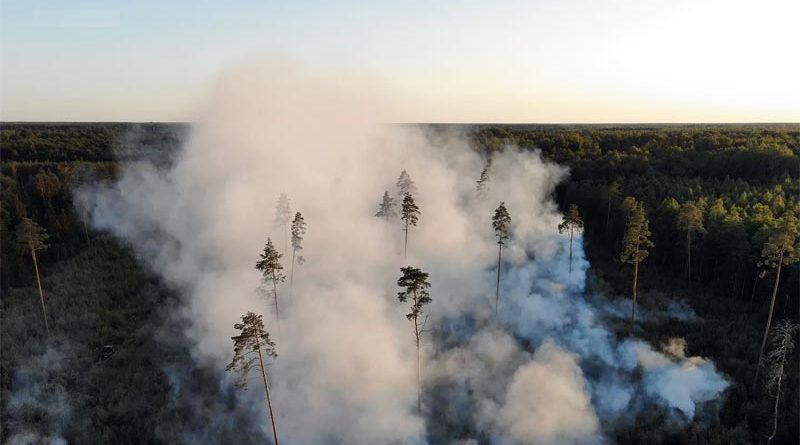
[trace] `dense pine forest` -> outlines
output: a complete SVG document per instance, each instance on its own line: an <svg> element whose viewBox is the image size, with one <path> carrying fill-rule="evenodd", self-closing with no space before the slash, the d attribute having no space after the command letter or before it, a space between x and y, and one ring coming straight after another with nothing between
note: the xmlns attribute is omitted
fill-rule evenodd
<svg viewBox="0 0 800 445"><path fill-rule="evenodd" d="M699 317L667 322L645 318L632 325L620 322L616 333L621 337L632 331L656 345L674 337L686 338L690 355L710 358L731 382L717 415L699 416L687 424L670 422L668 413L654 409L609 432L615 443L747 444L764 442L778 424L772 444L796 443L800 434L800 371L797 350L787 358L778 399L756 372L767 373L757 365L771 353L772 343L763 344L766 323L776 327L783 319L797 321L800 310L800 266L797 243L800 212L800 125L686 125L574 126L534 125L428 126L431 139L458 132L466 135L474 149L486 154L512 146L541 151L545 158L569 168L569 177L556 188L556 199L565 218L561 231L581 230L590 265L588 293L597 292L627 302L636 265L638 305L646 309L670 299L684 300ZM74 203L76 188L116 178L123 163L145 158L168 165L187 135L187 126L175 124L3 124L0 129L0 155L2 159L0 283L2 287L0 393L0 443L7 443L11 431L30 431L61 436L69 443L154 443L203 442L205 438L186 436L192 425L219 422L227 442L251 442L257 429L237 406L234 390L219 385L216 375L192 363L176 292L138 264L128 246L95 229ZM647 257L624 254L631 240L649 229ZM203 400L203 408L170 392L179 385ZM503 222L504 206L495 217Z"/></svg>

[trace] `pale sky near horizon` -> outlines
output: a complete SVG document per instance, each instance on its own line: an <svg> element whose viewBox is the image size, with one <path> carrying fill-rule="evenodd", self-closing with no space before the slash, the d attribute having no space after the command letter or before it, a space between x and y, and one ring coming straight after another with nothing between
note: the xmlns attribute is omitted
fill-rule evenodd
<svg viewBox="0 0 800 445"><path fill-rule="evenodd" d="M409 101L405 121L431 122L800 122L800 0L675 0L383 1L231 1L0 0L0 121L187 121L218 73L237 64L277 55L324 72L348 71L373 79Z"/></svg>

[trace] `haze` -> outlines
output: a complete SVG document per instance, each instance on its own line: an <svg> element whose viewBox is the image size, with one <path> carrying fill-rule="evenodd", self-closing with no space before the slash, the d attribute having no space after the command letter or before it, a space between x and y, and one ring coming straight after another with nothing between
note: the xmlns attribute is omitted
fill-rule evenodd
<svg viewBox="0 0 800 445"><path fill-rule="evenodd" d="M79 1L75 2L2 0L2 51L0 121L192 121L191 113L205 90L225 67L256 60L282 60L320 70L342 72L386 85L401 101L401 121L434 122L800 122L800 85L797 81L800 3L795 0L735 1L588 0L480 2L476 1L310 2L243 1L237 2L178 1L168 2Z"/></svg>

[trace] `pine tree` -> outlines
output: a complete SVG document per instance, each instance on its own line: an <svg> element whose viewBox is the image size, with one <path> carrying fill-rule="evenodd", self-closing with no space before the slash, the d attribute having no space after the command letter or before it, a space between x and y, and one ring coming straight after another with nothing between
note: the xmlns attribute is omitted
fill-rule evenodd
<svg viewBox="0 0 800 445"><path fill-rule="evenodd" d="M271 283L273 290L274 303L276 314L276 318L280 320L278 300L277 284L285 280L285 275L282 274L283 267L280 263L281 254L276 250L270 238L268 238L267 242L260 256L260 260L256 262L255 268L262 273L262 283L266 285Z"/></svg>
<svg viewBox="0 0 800 445"><path fill-rule="evenodd" d="M30 253L34 266L39 294L43 318L47 334L50 335L49 326L45 306L44 296L41 281L36 253L45 250L49 247L46 242L49 236L41 226L29 218L23 217L17 228L17 238L19 250L25 253Z"/></svg>
<svg viewBox="0 0 800 445"><path fill-rule="evenodd" d="M306 230L306 223L300 212L297 212L292 222L291 227L292 262L291 264L290 279L289 298L291 302L293 284L294 266L296 261L297 253L303 250L302 244ZM297 263L298 262L302 264L303 260L303 256L299 256Z"/></svg>
<svg viewBox="0 0 800 445"><path fill-rule="evenodd" d="M427 318L422 323L420 319L423 314L423 306L432 301L429 292L430 284L428 281L428 274L423 272L417 268L409 266L401 268L402 275L396 284L400 287L405 289L397 294L399 301L405 303L410 299L412 303L411 308L411 312L406 315L406 318L413 323L414 334L416 349L417 375L418 391L418 413L421 413L421 377L420 354L420 344Z"/></svg>
<svg viewBox="0 0 800 445"><path fill-rule="evenodd" d="M767 356L766 361L769 365L768 377L766 385L767 391L773 393L775 400L773 411L773 428L772 432L768 438L767 444L770 444L776 435L778 426L778 411L782 390L786 361L791 354L795 346L794 340L794 336L800 326L794 323L790 320L784 320L772 329L772 340L773 348Z"/></svg>
<svg viewBox="0 0 800 445"><path fill-rule="evenodd" d="M395 202L394 198L390 197L387 190L383 195L382 200L375 215L376 217L380 217L385 219L385 223L387 228L389 223L390 218L397 216L395 208Z"/></svg>
<svg viewBox="0 0 800 445"><path fill-rule="evenodd" d="M405 240L404 243L404 259L408 258L407 257L408 233L411 226L416 226L419 218L421 214L419 209L415 202L411 193L406 193L402 202L401 215L401 219L404 223Z"/></svg>
<svg viewBox="0 0 800 445"><path fill-rule="evenodd" d="M480 174L479 178L476 182L476 192L478 197L481 198L485 197L488 190L489 183L490 179L489 175L490 161L487 161L486 166L482 170Z"/></svg>
<svg viewBox="0 0 800 445"><path fill-rule="evenodd" d="M283 235L285 243L285 247L284 252L288 252L288 239L289 225L292 219L292 214L290 206L290 200L285 193L281 193L275 207L275 215L273 223L276 228L278 228Z"/></svg>
<svg viewBox="0 0 800 445"><path fill-rule="evenodd" d="M509 238L510 234L510 228L511 218L503 202L502 201L496 210L495 210L492 222L496 237L498 238L498 260L497 269L496 292L495 311L497 314L499 303L499 290L501 266L501 261L502 249L505 240Z"/></svg>
<svg viewBox="0 0 800 445"><path fill-rule="evenodd" d="M705 232L703 225L703 211L692 202L688 202L681 206L678 216L677 223L677 227L686 232L686 241L687 257L685 269L688 282L691 282L691 256L692 234Z"/></svg>
<svg viewBox="0 0 800 445"><path fill-rule="evenodd" d="M265 363L265 359L275 359L277 355L274 342L270 339L270 335L265 329L262 316L249 312L241 317L241 322L234 325L235 330L240 331L239 335L230 338L234 341L234 357L225 370L238 373L237 387L246 388L249 371L254 368L260 370L265 390L275 445L279 445L270 391Z"/></svg>
<svg viewBox="0 0 800 445"><path fill-rule="evenodd" d="M649 253L648 249L652 248L654 245L650 240L651 233L649 229L649 221L643 205L633 200L628 215L628 220L623 241L623 250L621 254L621 262L634 265L634 275L632 289L632 298L631 325L635 320L635 312L636 302L639 264L647 257Z"/></svg>
<svg viewBox="0 0 800 445"><path fill-rule="evenodd" d="M569 271L571 275L573 257L573 245L574 233L582 230L584 226L584 223L580 216L577 205L572 204L569 209L568 213L563 217L562 221L558 226L559 233L569 232Z"/></svg>
<svg viewBox="0 0 800 445"><path fill-rule="evenodd" d="M407 194L416 194L417 189L414 183L411 179L409 174L404 169L400 175L396 183L399 198L403 198Z"/></svg>
<svg viewBox="0 0 800 445"><path fill-rule="evenodd" d="M768 242L764 244L762 251L762 261L758 264L766 268L776 269L776 274L768 317L760 349L753 386L757 385L764 352L771 325L772 318L783 265L789 266L800 260L800 253L795 245L797 238L797 222L793 219L788 219L783 222L781 227L776 233L769 237Z"/></svg>

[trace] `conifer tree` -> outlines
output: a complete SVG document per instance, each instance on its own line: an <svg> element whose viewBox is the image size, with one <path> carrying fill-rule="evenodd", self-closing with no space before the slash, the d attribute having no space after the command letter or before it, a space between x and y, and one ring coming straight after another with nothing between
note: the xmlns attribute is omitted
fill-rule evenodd
<svg viewBox="0 0 800 445"><path fill-rule="evenodd" d="M397 216L395 208L395 202L394 198L390 197L388 191L385 191L383 195L382 200L375 215L376 217L380 217L385 219L386 228L388 226L390 218Z"/></svg>
<svg viewBox="0 0 800 445"><path fill-rule="evenodd" d="M769 445L776 435L778 426L778 410L782 392L782 386L784 378L787 358L790 357L795 346L794 337L800 325L794 323L790 320L784 320L772 329L772 341L773 347L766 358L769 368L767 383L767 391L773 394L775 401L773 408L773 428L772 432L768 437L767 444Z"/></svg>
<svg viewBox="0 0 800 445"><path fill-rule="evenodd" d="M404 223L405 240L404 243L404 260L407 256L408 234L411 226L416 226L419 218L421 214L419 209L415 202L411 193L406 193L402 202L401 215L401 219Z"/></svg>
<svg viewBox="0 0 800 445"><path fill-rule="evenodd" d="M302 256L297 257L297 254L303 249L302 245L305 233L306 233L306 223L300 212L297 212L292 222L291 227L292 262L290 272L290 280L289 297L291 302L293 284L294 266L296 261L301 264L304 260Z"/></svg>
<svg viewBox="0 0 800 445"><path fill-rule="evenodd" d="M285 193L281 193L275 207L275 215L273 223L276 228L278 228L283 235L285 243L285 247L284 252L288 252L288 239L289 225L292 219L292 214L290 206L290 200Z"/></svg>
<svg viewBox="0 0 800 445"><path fill-rule="evenodd" d="M632 298L631 325L635 320L635 312L636 302L639 264L648 256L650 248L654 246L650 239L651 233L649 229L649 221L643 205L633 200L630 207L626 229L623 241L623 250L621 254L621 262L634 265L634 273L632 289Z"/></svg>
<svg viewBox="0 0 800 445"><path fill-rule="evenodd" d="M406 170L403 170L397 180L396 185L398 196L401 200L407 194L416 194L417 190L415 184Z"/></svg>
<svg viewBox="0 0 800 445"><path fill-rule="evenodd" d="M268 408L275 445L279 445L273 409L265 359L275 359L277 355L274 342L270 339L270 335L265 329L262 316L249 312L241 317L241 322L234 325L235 330L240 331L239 335L230 338L234 341L234 357L225 370L239 374L235 385L240 388L246 388L249 371L254 368L260 371L265 389Z"/></svg>
<svg viewBox="0 0 800 445"><path fill-rule="evenodd" d="M423 306L432 301L429 292L430 284L428 281L428 274L417 268L409 266L401 268L402 275L396 284L400 287L405 289L397 294L399 301L404 303L410 300L412 301L411 310L405 317L413 323L414 334L416 349L417 376L418 390L418 413L421 413L421 377L420 354L420 344L426 320L419 320L423 314Z"/></svg>
<svg viewBox="0 0 800 445"><path fill-rule="evenodd" d="M17 228L17 238L19 250L25 253L30 253L35 271L43 318L47 334L50 335L49 326L45 306L44 296L41 281L36 253L45 250L49 247L46 242L49 236L41 226L29 218L23 217Z"/></svg>
<svg viewBox="0 0 800 445"><path fill-rule="evenodd" d="M488 189L490 179L489 175L490 161L487 161L486 166L482 170L480 174L479 178L476 182L476 192L478 197L481 198L485 197Z"/></svg>
<svg viewBox="0 0 800 445"><path fill-rule="evenodd" d="M510 228L511 218L503 202L502 201L496 210L495 210L492 223L498 242L498 259L497 270L496 291L495 312L498 312L499 300L499 287L500 281L501 261L502 249L505 240L509 238L510 234Z"/></svg>
<svg viewBox="0 0 800 445"><path fill-rule="evenodd" d="M569 232L569 269L570 275L572 270L573 250L573 245L574 233L582 230L584 226L584 223L580 216L577 205L571 204L568 213L564 215L562 221L558 226L559 233Z"/></svg>
<svg viewBox="0 0 800 445"><path fill-rule="evenodd" d="M780 229L770 237L763 247L762 252L762 260L759 265L767 268L776 270L776 276L774 284L768 317L760 349L753 386L757 385L764 352L771 325L772 318L783 265L788 266L797 262L800 258L798 248L794 245L797 241L797 222L793 219L787 219L783 223Z"/></svg>
<svg viewBox="0 0 800 445"><path fill-rule="evenodd" d="M272 286L276 315L276 319L280 319L278 301L277 284L285 280L285 275L282 274L283 267L280 263L281 254L276 250L270 238L268 238L267 242L260 256L260 260L256 262L255 268L262 273L262 283L266 285L271 284Z"/></svg>
<svg viewBox="0 0 800 445"><path fill-rule="evenodd" d="M703 226L703 211L692 202L688 202L681 206L678 216L677 223L677 227L686 232L686 243L687 257L685 269L688 282L691 282L691 256L692 234L697 233L703 233L705 230Z"/></svg>

